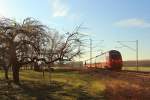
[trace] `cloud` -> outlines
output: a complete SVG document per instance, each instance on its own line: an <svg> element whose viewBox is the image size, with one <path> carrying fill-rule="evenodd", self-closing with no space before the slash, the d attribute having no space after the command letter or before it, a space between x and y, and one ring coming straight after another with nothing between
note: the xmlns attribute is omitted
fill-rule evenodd
<svg viewBox="0 0 150 100"><path fill-rule="evenodd" d="M144 19L132 18L133 19L129 19L121 20L115 23L116 26L130 28L134 28L132 27L137 28L150 28L150 22L148 22L145 20Z"/></svg>
<svg viewBox="0 0 150 100"><path fill-rule="evenodd" d="M53 17L63 17L67 16L69 12L69 8L67 4L64 2L66 0L50 0L51 5L53 14Z"/></svg>

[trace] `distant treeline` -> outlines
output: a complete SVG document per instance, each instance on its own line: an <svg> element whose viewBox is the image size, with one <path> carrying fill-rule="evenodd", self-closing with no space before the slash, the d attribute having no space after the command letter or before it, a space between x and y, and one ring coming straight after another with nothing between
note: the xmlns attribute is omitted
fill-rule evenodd
<svg viewBox="0 0 150 100"><path fill-rule="evenodd" d="M150 60L140 60L138 61L139 65L139 66L150 67ZM132 66L130 67L134 66L132 67L136 66L136 61L134 60L130 61L125 61L123 62L124 66Z"/></svg>

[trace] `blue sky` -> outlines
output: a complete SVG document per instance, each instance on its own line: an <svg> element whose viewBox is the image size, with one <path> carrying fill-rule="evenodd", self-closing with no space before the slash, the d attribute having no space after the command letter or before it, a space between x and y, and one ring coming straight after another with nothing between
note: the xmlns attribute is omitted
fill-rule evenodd
<svg viewBox="0 0 150 100"><path fill-rule="evenodd" d="M132 41L139 40L139 59L150 59L150 44L149 46L150 41L149 36L150 38L150 1L148 0L0 0L0 16L3 16L13 18L19 21L27 17L33 17L40 20L42 23L47 25L52 28L55 28L61 32L72 31L75 27L76 26L84 22L83 26L88 28L86 29L81 31L87 34L92 38L93 42L93 56L100 53L101 52L97 50L103 49L101 50L106 51L113 49L117 49L117 48L114 47L120 47L120 45L115 41ZM135 51L133 51L125 47L118 49L122 54L124 60L135 59ZM135 43L133 42L126 43L127 42L123 43L131 47L135 48ZM104 40L104 42L100 42L100 40ZM89 54L87 51L87 55Z"/></svg>

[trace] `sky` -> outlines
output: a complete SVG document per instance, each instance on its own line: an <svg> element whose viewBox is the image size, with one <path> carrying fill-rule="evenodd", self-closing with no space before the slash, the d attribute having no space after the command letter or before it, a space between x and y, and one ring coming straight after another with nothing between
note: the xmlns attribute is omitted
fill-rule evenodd
<svg viewBox="0 0 150 100"><path fill-rule="evenodd" d="M136 48L136 40L138 40L139 53L139 59L150 59L150 44L149 46L150 41L149 36L150 38L150 0L0 0L0 16L2 16L15 19L15 20L20 21L27 17L31 17L35 18L39 20L44 24L56 29L62 33L69 31L71 32L77 26L81 24L84 28L79 31L86 34L92 39L93 57L102 52L110 50L115 49L120 51L122 55L124 60L135 60L136 56L136 51L129 48L137 49ZM87 47L86 58L84 55L82 59L86 59L89 55L89 45L87 42ZM130 48L123 47L116 41L122 41L123 44L128 46ZM132 41L134 42L127 42Z"/></svg>

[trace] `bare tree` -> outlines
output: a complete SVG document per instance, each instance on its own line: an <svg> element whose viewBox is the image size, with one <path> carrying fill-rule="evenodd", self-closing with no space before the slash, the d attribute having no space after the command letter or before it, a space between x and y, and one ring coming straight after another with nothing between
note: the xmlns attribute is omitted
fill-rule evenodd
<svg viewBox="0 0 150 100"><path fill-rule="evenodd" d="M71 60L75 57L80 56L81 53L82 55L82 53L84 42L83 42L85 35L82 34L78 32L78 29L72 32L73 33L68 32L64 34L60 34L56 31L54 30L48 33L50 33L50 41L48 45L49 45L49 48L45 51L47 51L46 57L48 60L48 62L46 63L52 64L53 62L66 60Z"/></svg>
<svg viewBox="0 0 150 100"><path fill-rule="evenodd" d="M33 63L33 61L36 65L38 61L40 61L44 62L49 65L54 63L54 62L63 60L64 59L72 60L75 57L81 54L81 48L83 45L82 38L84 37L78 32L79 26L74 32L70 33L68 32L62 35L60 34L55 30L49 28L44 25L43 25L38 21L32 18L27 18L21 23L19 23L13 20L6 18L1 18L0 21L0 43L1 49L0 47L0 52L5 52L0 54L0 57L3 58L7 59L7 63L9 63L9 67L12 67L13 75L13 79L15 83L19 83L19 69L24 65L29 63ZM7 77L8 70L6 70L6 75ZM0 61L3 62L5 61Z"/></svg>
<svg viewBox="0 0 150 100"><path fill-rule="evenodd" d="M1 18L3 19L0 19L0 38L3 39L2 43L6 45L5 48L7 48L9 53L9 61L11 68L12 66L13 75L13 79L15 83L19 83L19 70L22 65L32 61L33 60L31 57L31 51L33 51L35 57L37 57L40 52L40 48L41 44L42 44L47 41L46 29L47 27L43 25L38 21L34 19L30 18L26 18L21 24L16 22L16 21L9 19L5 18Z"/></svg>

